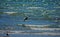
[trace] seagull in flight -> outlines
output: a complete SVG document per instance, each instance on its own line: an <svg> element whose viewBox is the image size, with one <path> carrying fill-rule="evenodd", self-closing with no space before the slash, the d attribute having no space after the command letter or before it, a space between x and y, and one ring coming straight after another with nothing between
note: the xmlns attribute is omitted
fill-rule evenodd
<svg viewBox="0 0 60 37"><path fill-rule="evenodd" d="M28 17L26 17L25 16L24 21L28 20Z"/></svg>

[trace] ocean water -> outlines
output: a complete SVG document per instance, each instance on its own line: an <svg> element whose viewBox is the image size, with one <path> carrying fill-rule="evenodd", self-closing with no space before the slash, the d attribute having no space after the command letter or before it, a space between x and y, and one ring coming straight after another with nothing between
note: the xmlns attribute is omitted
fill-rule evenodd
<svg viewBox="0 0 60 37"><path fill-rule="evenodd" d="M16 26L16 24L25 24L30 25L28 24L33 25L51 25L56 23L54 21L44 20L32 20L32 18L27 20L27 21L24 22L23 19L24 17L19 16L21 17L15 16L8 16L10 15L6 16L8 15L3 15L2 19L1 17L0 20L0 28L2 28L2 30L6 30L3 28L6 28L11 27L9 28L14 27L15 27L15 30L18 30L28 32L51 32L57 34L55 33L60 33L60 30L51 30L53 31L47 30L25 30L27 29L19 26ZM35 34L26 34L22 33L24 34L10 34L9 33L9 37L60 37L60 35L51 35L45 34L47 35ZM0 33L0 35L1 37L5 37L6 35L5 33L3 34ZM7 24L6 26L4 25ZM5 29L8 30L10 29ZM19 20L19 18L20 18L20 19ZM8 36L7 36L7 37L8 37Z"/></svg>
<svg viewBox="0 0 60 37"><path fill-rule="evenodd" d="M58 28L60 29L60 0L0 0L0 30L5 30L3 31L12 29L13 30L12 28L14 28L14 30L19 31L31 32L35 33L33 32L39 32L37 33L42 32L50 32L48 33L52 32L50 33L56 33L54 34L60 33L60 30L32 30L30 28L26 28L19 26L16 25L19 24L23 24L27 25L25 24L30 25L52 25L53 28ZM47 35L33 34L9 34L9 36L7 37L60 37L60 35ZM3 35L0 31L0 37L6 37L6 36L5 32ZM28 17L28 20L24 21L25 16L26 17ZM11 13L12 13L12 14L11 15ZM15 13L16 13L16 14L15 15ZM58 27L56 27L56 26L57 26ZM52 29L52 28L51 27L51 29Z"/></svg>
<svg viewBox="0 0 60 37"><path fill-rule="evenodd" d="M60 36L56 36L55 34L55 36L49 35L40 35L28 34L11 34L7 37L60 37ZM7 36L6 35L2 34L1 34L2 37ZM3 35L4 35L4 36L3 36Z"/></svg>

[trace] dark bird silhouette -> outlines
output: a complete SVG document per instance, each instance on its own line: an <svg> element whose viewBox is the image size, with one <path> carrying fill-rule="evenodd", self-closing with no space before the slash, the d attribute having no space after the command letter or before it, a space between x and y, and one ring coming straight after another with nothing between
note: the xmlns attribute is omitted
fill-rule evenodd
<svg viewBox="0 0 60 37"><path fill-rule="evenodd" d="M24 21L28 20L28 17L26 17L25 16Z"/></svg>
<svg viewBox="0 0 60 37"><path fill-rule="evenodd" d="M6 35L7 36L9 36L8 32Z"/></svg>

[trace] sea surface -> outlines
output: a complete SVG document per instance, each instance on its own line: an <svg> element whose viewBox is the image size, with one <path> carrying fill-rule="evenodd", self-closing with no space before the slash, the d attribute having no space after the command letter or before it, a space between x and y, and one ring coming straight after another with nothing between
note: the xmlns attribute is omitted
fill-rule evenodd
<svg viewBox="0 0 60 37"><path fill-rule="evenodd" d="M0 0L0 37L60 37L59 33L60 34L60 0ZM26 28L21 26L17 26L18 24L24 24L24 25L51 25L53 28L50 29L57 28L53 30L31 30L30 28ZM11 31L16 31L16 33L13 34L9 34L9 36L7 36L5 32L7 32L11 30ZM24 31L26 33L27 32L28 34L24 34L24 33L19 34L17 33L18 31ZM45 35L41 35L41 34L34 34L36 31L37 33L44 33ZM24 19L25 17L28 17L28 19L25 22ZM49 34L49 33L52 33L52 35ZM47 34L45 34L45 32L47 32ZM55 33L54 35L53 33ZM33 34L30 34L33 33ZM2 12L4 12L2 13ZM57 34L55 35L55 34ZM16 14L15 14L16 13ZM57 30L56 29L57 29ZM1 30L2 30L2 31ZM7 30L7 31L6 31ZM2 34L3 33L3 34Z"/></svg>

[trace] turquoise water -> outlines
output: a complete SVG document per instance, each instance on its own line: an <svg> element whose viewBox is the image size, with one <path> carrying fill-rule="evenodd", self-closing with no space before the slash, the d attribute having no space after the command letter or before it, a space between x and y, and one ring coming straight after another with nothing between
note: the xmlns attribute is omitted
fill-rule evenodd
<svg viewBox="0 0 60 37"><path fill-rule="evenodd" d="M52 27L57 28L60 28L59 24L60 26L60 0L0 0L0 26L0 30L8 30L10 28L8 27L13 28L14 26L15 29L13 30L18 30L25 31L27 32L26 28L20 27L22 26L17 26L17 24L25 24L30 25L28 24L35 25L52 25ZM10 34L10 37L60 37L60 36L54 35L55 36L47 35L42 35L28 34ZM29 32L36 32L34 31L41 32L53 32L60 33L60 30L59 30L55 31L57 30L52 31L44 30L45 31L41 30L43 31L36 30L32 30ZM24 23L24 18L27 16L28 16L28 21L27 19ZM11 12L9 13L14 12L17 14L10 14L5 12ZM4 34L0 34L0 36L7 36ZM2 11L4 13L1 14ZM57 23L56 21L57 19ZM56 27L56 26L57 26L58 27ZM6 28L7 28L8 29L6 29ZM22 29L23 30L21 30L21 29Z"/></svg>

